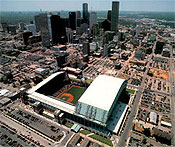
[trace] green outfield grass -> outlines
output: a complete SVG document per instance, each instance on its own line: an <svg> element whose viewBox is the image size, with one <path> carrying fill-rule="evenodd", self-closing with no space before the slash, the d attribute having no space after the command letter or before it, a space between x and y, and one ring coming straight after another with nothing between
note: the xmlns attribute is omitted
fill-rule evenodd
<svg viewBox="0 0 175 147"><path fill-rule="evenodd" d="M65 93L71 94L74 98L72 102L70 103L76 104L79 99L85 91L87 88L75 86L73 85L71 88L63 92L63 93L57 98L62 100L65 101L69 98L66 96L61 96Z"/></svg>

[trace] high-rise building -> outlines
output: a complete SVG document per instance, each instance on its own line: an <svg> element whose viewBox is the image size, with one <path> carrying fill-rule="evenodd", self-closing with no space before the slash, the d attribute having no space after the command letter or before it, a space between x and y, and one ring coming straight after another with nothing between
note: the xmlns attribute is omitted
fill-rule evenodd
<svg viewBox="0 0 175 147"><path fill-rule="evenodd" d="M51 18L52 37L52 41L54 44L57 43L63 44L67 42L66 31L65 25L65 21L61 18L59 18L61 17L57 15L53 15L49 18Z"/></svg>
<svg viewBox="0 0 175 147"><path fill-rule="evenodd" d="M115 33L118 32L118 25L119 21L118 23L119 11L119 2L117 1L113 1L112 3L112 7L111 22L111 31L115 31Z"/></svg>
<svg viewBox="0 0 175 147"><path fill-rule="evenodd" d="M83 23L82 25L81 23L81 27L82 33L87 33L88 29L88 24L87 23Z"/></svg>
<svg viewBox="0 0 175 147"><path fill-rule="evenodd" d="M0 31L7 31L8 26L6 22L1 22L0 25Z"/></svg>
<svg viewBox="0 0 175 147"><path fill-rule="evenodd" d="M103 51L103 56L108 56L109 54L109 49L107 44L104 44Z"/></svg>
<svg viewBox="0 0 175 147"><path fill-rule="evenodd" d="M96 13L95 12L91 12L90 15L89 26L90 24L90 29L92 29L92 27L95 23L96 25Z"/></svg>
<svg viewBox="0 0 175 147"><path fill-rule="evenodd" d="M73 41L73 32L70 28L66 28L66 33L69 44L70 43L74 42Z"/></svg>
<svg viewBox="0 0 175 147"><path fill-rule="evenodd" d="M141 29L140 24L136 26L136 36L139 36L140 34Z"/></svg>
<svg viewBox="0 0 175 147"><path fill-rule="evenodd" d="M93 24L92 30L92 34L95 36L97 36L99 32L99 26L100 25L96 24L94 26Z"/></svg>
<svg viewBox="0 0 175 147"><path fill-rule="evenodd" d="M74 12L69 12L69 28L72 28L70 29L75 30L76 28L76 13Z"/></svg>
<svg viewBox="0 0 175 147"><path fill-rule="evenodd" d="M20 31L24 31L24 26L25 26L23 22L19 23L19 29Z"/></svg>
<svg viewBox="0 0 175 147"><path fill-rule="evenodd" d="M23 43L24 45L28 45L29 44L28 40L30 35L31 36L32 36L32 32L23 32L22 35Z"/></svg>
<svg viewBox="0 0 175 147"><path fill-rule="evenodd" d="M76 27L80 27L81 23L81 12L80 11L76 11Z"/></svg>
<svg viewBox="0 0 175 147"><path fill-rule="evenodd" d="M107 19L106 19L102 22L101 23L101 29L102 27L104 31L110 31L111 27L111 22Z"/></svg>
<svg viewBox="0 0 175 147"><path fill-rule="evenodd" d="M89 16L88 9L88 4L87 3L83 3L83 19L84 23L88 23Z"/></svg>
<svg viewBox="0 0 175 147"><path fill-rule="evenodd" d="M81 12L80 11L76 11L76 19L81 18Z"/></svg>
<svg viewBox="0 0 175 147"><path fill-rule="evenodd" d="M90 47L89 42L84 42L83 45L83 50L82 51L84 55L87 55L85 54L90 55Z"/></svg>
<svg viewBox="0 0 175 147"><path fill-rule="evenodd" d="M164 42L162 41L158 41L156 44L155 54L161 54L163 50Z"/></svg>
<svg viewBox="0 0 175 147"><path fill-rule="evenodd" d="M36 28L36 32L39 32L40 30L40 15L35 15L34 18Z"/></svg>
<svg viewBox="0 0 175 147"><path fill-rule="evenodd" d="M14 25L8 25L7 32L8 30L8 33L12 34L10 35L15 35L16 33L16 26Z"/></svg>
<svg viewBox="0 0 175 147"><path fill-rule="evenodd" d="M107 16L107 20L111 21L111 12L113 11L109 10L108 11Z"/></svg>
<svg viewBox="0 0 175 147"><path fill-rule="evenodd" d="M50 47L51 31L50 24L48 20L48 14L46 13L41 13L35 16L35 23L36 27L41 33L42 43L44 47Z"/></svg>
<svg viewBox="0 0 175 147"><path fill-rule="evenodd" d="M36 35L36 28L35 24L28 24L30 25L26 25L27 31L32 32L33 35Z"/></svg>

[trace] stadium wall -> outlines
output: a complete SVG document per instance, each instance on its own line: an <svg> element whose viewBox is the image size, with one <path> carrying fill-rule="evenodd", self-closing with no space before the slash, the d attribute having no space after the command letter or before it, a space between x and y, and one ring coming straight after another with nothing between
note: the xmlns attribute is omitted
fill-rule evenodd
<svg viewBox="0 0 175 147"><path fill-rule="evenodd" d="M124 81L121 87L120 86L120 90L119 90L115 99L108 113L108 119L111 114L115 106L115 105L117 102L121 94L126 87L127 83L127 81Z"/></svg>

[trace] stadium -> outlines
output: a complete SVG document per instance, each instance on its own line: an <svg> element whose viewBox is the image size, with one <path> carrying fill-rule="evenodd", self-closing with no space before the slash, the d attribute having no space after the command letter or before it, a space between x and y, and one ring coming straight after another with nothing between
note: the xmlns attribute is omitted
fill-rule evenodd
<svg viewBox="0 0 175 147"><path fill-rule="evenodd" d="M100 75L88 86L83 82L78 83L73 81L69 78L68 74L64 72L58 72L53 74L47 78L37 85L32 88L27 92L29 100L30 105L32 105L34 109L37 113L43 113L43 111L46 111L54 117L56 122L63 123L66 121L74 123L78 123L81 127L86 128L90 128L94 130L100 134L107 135L113 133L118 134L123 123L128 107L127 103L122 102L123 97L123 93L125 93L127 82L126 80L104 75Z"/></svg>

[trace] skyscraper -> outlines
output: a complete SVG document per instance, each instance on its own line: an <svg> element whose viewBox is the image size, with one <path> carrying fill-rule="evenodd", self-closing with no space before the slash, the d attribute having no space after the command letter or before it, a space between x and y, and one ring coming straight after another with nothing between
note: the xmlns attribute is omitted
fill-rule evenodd
<svg viewBox="0 0 175 147"><path fill-rule="evenodd" d="M111 31L115 31L115 34L118 30L118 24L119 10L119 2L117 1L113 1L112 3L112 7L111 22Z"/></svg>
<svg viewBox="0 0 175 147"><path fill-rule="evenodd" d="M36 35L36 28L35 24L28 24L30 25L26 25L27 31L32 32L33 35Z"/></svg>
<svg viewBox="0 0 175 147"><path fill-rule="evenodd" d="M24 45L28 45L29 43L28 42L29 36L32 36L32 32L23 32L22 35L23 43Z"/></svg>
<svg viewBox="0 0 175 147"><path fill-rule="evenodd" d="M87 55L85 54L90 55L90 49L89 42L85 42L83 43L83 47L82 51L84 55Z"/></svg>
<svg viewBox="0 0 175 147"><path fill-rule="evenodd" d="M111 10L108 10L107 17L108 20L111 21Z"/></svg>
<svg viewBox="0 0 175 147"><path fill-rule="evenodd" d="M81 23L81 12L80 11L76 11L76 27L80 27Z"/></svg>
<svg viewBox="0 0 175 147"><path fill-rule="evenodd" d="M24 28L25 26L23 22L19 23L19 29L20 31L24 31Z"/></svg>
<svg viewBox="0 0 175 147"><path fill-rule="evenodd" d="M34 18L34 20L36 28L36 32L39 32L40 30L40 15L35 15Z"/></svg>
<svg viewBox="0 0 175 147"><path fill-rule="evenodd" d="M69 12L69 27L73 30L77 29L76 28L76 13L74 12Z"/></svg>
<svg viewBox="0 0 175 147"><path fill-rule="evenodd" d="M83 17L84 23L88 23L89 14L88 11L88 4L87 3L83 3Z"/></svg>
<svg viewBox="0 0 175 147"><path fill-rule="evenodd" d="M48 47L50 46L50 42L51 36L50 38L51 32L50 34L51 30L50 30L51 28L49 26L48 16L47 13L42 13L35 16L35 21L36 29L40 31L41 31L41 33L42 43L44 47Z"/></svg>
<svg viewBox="0 0 175 147"><path fill-rule="evenodd" d="M52 35L52 41L54 44L57 43L63 44L67 42L66 32L65 23L64 19L60 18L61 17L57 15L53 15L50 17L51 21Z"/></svg>
<svg viewBox="0 0 175 147"><path fill-rule="evenodd" d="M0 31L7 31L8 26L6 22L0 22Z"/></svg>
<svg viewBox="0 0 175 147"><path fill-rule="evenodd" d="M96 13L95 12L91 12L90 15L89 26L90 24L90 29L92 29L92 27L95 23L96 25Z"/></svg>
<svg viewBox="0 0 175 147"><path fill-rule="evenodd" d="M81 18L81 12L80 11L76 11L76 19Z"/></svg>

